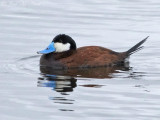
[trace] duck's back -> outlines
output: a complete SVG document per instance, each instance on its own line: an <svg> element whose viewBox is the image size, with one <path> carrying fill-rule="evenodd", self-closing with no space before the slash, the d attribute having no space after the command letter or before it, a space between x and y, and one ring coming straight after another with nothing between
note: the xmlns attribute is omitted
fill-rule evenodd
<svg viewBox="0 0 160 120"><path fill-rule="evenodd" d="M66 66L64 67L71 68L83 68L92 67L109 66L113 66L117 64L119 64L124 61L125 57L125 54L123 53L114 52L114 51L101 47L95 46L86 46L88 47L83 47L79 48L71 55L70 56L59 59L57 60L64 65Z"/></svg>

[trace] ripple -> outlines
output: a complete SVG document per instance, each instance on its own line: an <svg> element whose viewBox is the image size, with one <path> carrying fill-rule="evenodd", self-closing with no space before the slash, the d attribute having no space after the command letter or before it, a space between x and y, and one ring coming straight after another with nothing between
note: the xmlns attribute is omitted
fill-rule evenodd
<svg viewBox="0 0 160 120"><path fill-rule="evenodd" d="M19 73L32 74L39 73L39 55L34 55L36 56L32 56L21 58L11 63L4 64L0 66L1 68L1 73L8 73L6 74L11 73Z"/></svg>

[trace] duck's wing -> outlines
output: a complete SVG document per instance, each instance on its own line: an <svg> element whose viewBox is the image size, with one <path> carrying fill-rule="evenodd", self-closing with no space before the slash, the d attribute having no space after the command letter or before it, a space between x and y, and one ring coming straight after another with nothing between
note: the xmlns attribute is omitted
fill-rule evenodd
<svg viewBox="0 0 160 120"><path fill-rule="evenodd" d="M118 62L124 60L124 52L123 54L121 53L115 52L111 50L101 47L97 46L88 46L86 47L82 47L78 49L77 50L74 54L68 57L64 58L60 60L62 64L66 65L67 68L85 68L105 66L112 66Z"/></svg>

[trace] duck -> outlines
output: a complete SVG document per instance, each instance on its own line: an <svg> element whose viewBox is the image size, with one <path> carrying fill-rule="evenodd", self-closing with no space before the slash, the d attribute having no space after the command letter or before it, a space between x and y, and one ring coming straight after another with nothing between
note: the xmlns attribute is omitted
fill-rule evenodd
<svg viewBox="0 0 160 120"><path fill-rule="evenodd" d="M149 36L142 40L138 43L128 50L124 52L117 52L104 47L98 46L86 46L77 48L76 42L68 35L64 34L60 34L56 36L55 36L52 41L46 49L36 52L43 55L40 58L40 66L43 67L50 67L54 69L72 69L74 68L79 69L88 68L107 67L120 66L127 62L130 56L134 53L142 49L143 48L142 44L146 41Z"/></svg>

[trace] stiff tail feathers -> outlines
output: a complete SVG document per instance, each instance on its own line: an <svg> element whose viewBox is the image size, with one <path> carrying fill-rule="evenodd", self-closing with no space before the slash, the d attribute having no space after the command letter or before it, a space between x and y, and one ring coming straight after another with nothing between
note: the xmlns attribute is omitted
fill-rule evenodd
<svg viewBox="0 0 160 120"><path fill-rule="evenodd" d="M144 47L142 46L141 46L147 39L149 36L147 36L147 37L138 43L130 49L127 51L126 50L126 55L129 56L138 51L142 49Z"/></svg>

